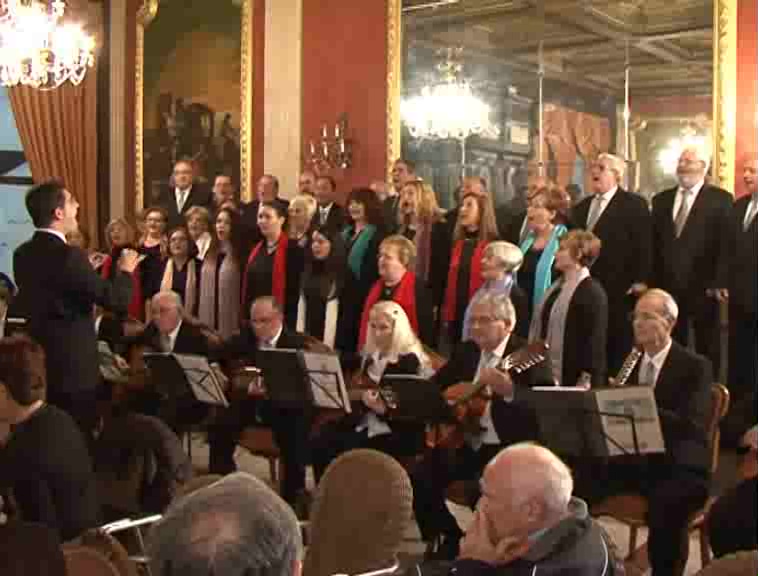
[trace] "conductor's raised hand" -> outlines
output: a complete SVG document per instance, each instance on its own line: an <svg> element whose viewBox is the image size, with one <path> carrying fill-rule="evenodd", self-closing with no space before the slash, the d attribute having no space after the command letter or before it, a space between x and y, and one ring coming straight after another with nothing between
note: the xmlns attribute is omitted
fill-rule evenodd
<svg viewBox="0 0 758 576"><path fill-rule="evenodd" d="M131 248L123 250L119 259L119 267L121 271L129 274L133 273L137 266L144 260L145 256L140 254Z"/></svg>

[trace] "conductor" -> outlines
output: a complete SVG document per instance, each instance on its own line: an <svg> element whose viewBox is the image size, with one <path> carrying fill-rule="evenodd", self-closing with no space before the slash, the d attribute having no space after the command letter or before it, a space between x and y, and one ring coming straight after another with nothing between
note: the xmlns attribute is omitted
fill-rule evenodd
<svg viewBox="0 0 758 576"><path fill-rule="evenodd" d="M67 245L66 234L77 230L78 202L60 181L51 180L35 186L26 193L25 203L36 230L32 238L17 248L13 258L14 275L19 289L13 311L27 319L29 335L41 345L46 353L47 401L69 413L86 434L90 434L96 425L96 387L98 380L98 360L93 309L95 304L118 313L126 313L131 294L131 275L141 258L134 250L124 250L118 264L118 271L112 282L103 280L93 269L83 250Z"/></svg>

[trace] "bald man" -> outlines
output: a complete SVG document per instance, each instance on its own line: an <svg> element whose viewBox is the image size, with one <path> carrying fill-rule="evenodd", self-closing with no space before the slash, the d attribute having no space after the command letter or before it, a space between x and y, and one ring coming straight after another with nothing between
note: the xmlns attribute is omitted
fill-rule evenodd
<svg viewBox="0 0 758 576"><path fill-rule="evenodd" d="M613 557L599 527L589 515L586 503L572 496L573 484L571 471L558 457L547 449L532 443L519 443L500 451L486 466L481 481L482 494L478 502L474 518L461 543L460 552L451 572L463 576L478 576L486 574L501 576L542 573L549 574L569 573L579 576L600 576L613 574Z"/></svg>

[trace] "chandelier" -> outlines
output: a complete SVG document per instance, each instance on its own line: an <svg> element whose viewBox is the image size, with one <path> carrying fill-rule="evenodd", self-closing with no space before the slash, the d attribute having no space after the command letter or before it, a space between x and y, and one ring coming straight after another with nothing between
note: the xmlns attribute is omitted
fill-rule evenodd
<svg viewBox="0 0 758 576"><path fill-rule="evenodd" d="M76 86L82 81L88 68L94 64L94 39L83 31L80 25L61 21L65 11L65 0L0 0L0 83L4 86L27 85L42 90L52 90L69 81Z"/></svg>
<svg viewBox="0 0 758 576"><path fill-rule="evenodd" d="M475 95L469 82L462 79L462 65L453 58L459 56L461 49L447 48L447 58L437 66L443 81L433 86L424 86L419 95L401 101L401 116L410 133L413 138L458 139L463 146L467 137L474 135L492 138L499 137L500 129L490 121L490 106Z"/></svg>

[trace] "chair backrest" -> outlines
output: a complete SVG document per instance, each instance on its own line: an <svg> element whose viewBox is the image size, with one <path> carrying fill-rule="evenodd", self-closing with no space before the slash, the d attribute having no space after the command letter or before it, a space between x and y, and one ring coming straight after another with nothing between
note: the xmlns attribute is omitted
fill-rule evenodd
<svg viewBox="0 0 758 576"><path fill-rule="evenodd" d="M711 472L715 473L718 467L720 446L720 423L727 413L729 409L730 401L730 395L728 389L720 383L713 383L711 390L711 412L709 416L707 431L711 449Z"/></svg>
<svg viewBox="0 0 758 576"><path fill-rule="evenodd" d="M305 557L304 570L305 576L330 576L337 573L352 574L385 568L392 564L402 542L404 530L412 515L412 490L407 473L399 463L385 454L371 450L354 450L344 454L332 462L322 478L317 490L310 519L310 544Z"/></svg>
<svg viewBox="0 0 758 576"><path fill-rule="evenodd" d="M758 572L758 551L753 550L734 553L715 560L696 574L696 576L755 576Z"/></svg>
<svg viewBox="0 0 758 576"><path fill-rule="evenodd" d="M63 551L66 563L67 573L73 576L120 576L118 571L114 565L101 553L94 549L84 546L77 546L73 547L64 547Z"/></svg>
<svg viewBox="0 0 758 576"><path fill-rule="evenodd" d="M129 555L125 547L111 535L97 529L90 529L83 534L79 540L80 545L97 551L103 555L109 562L113 564L120 576L138 576L138 572L135 564L129 559Z"/></svg>

